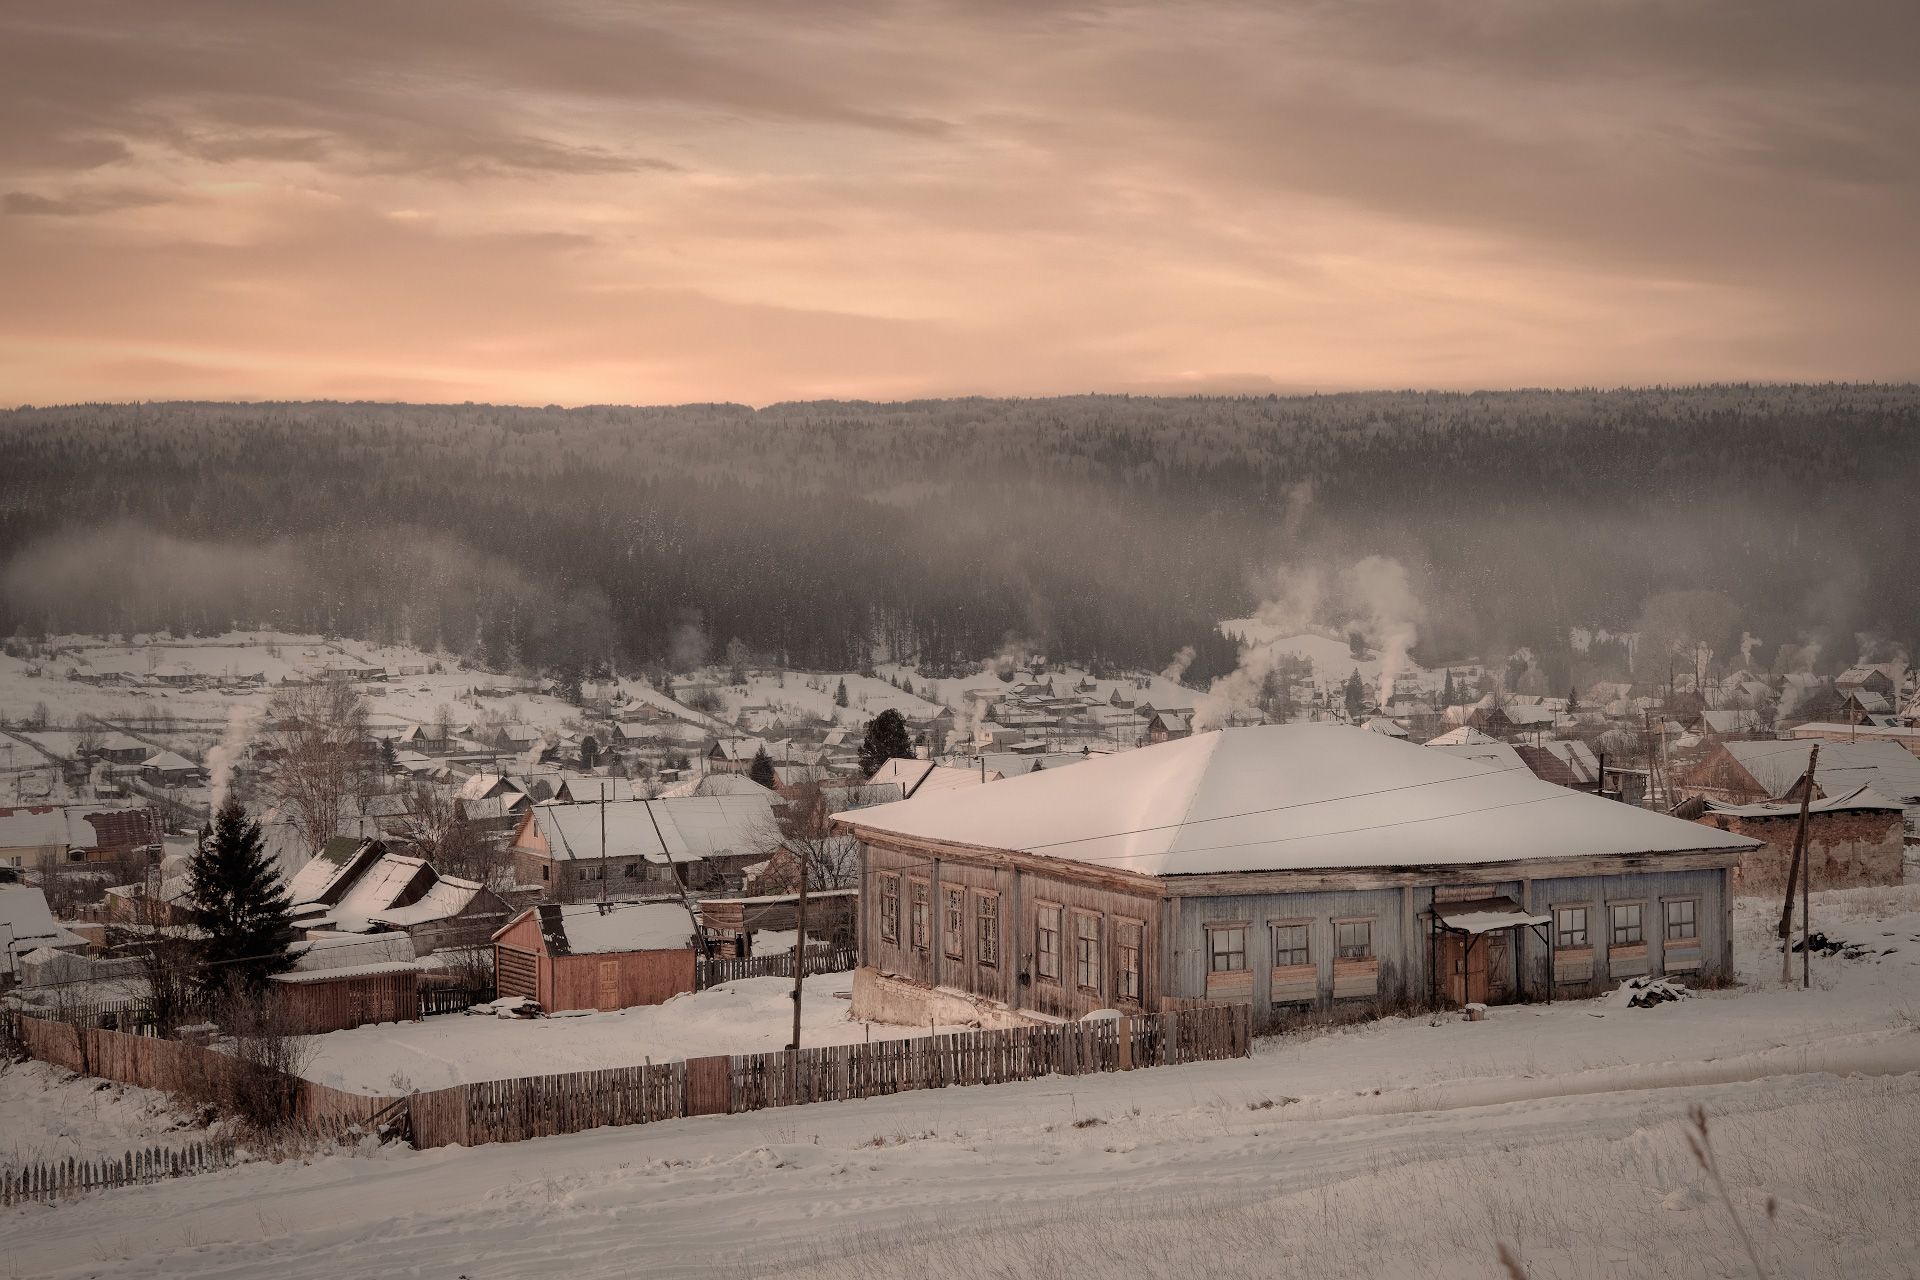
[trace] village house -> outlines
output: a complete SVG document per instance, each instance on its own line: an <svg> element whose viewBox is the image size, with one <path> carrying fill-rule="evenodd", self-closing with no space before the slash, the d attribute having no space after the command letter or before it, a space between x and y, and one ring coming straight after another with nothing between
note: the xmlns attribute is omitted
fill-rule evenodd
<svg viewBox="0 0 1920 1280"><path fill-rule="evenodd" d="M1834 681L1834 689L1844 697L1855 693L1865 693L1876 695L1890 704L1897 696L1904 673L1904 663L1856 665L1841 673Z"/></svg>
<svg viewBox="0 0 1920 1280"><path fill-rule="evenodd" d="M1518 744L1514 749L1517 756L1535 775L1543 780L1574 789L1597 793L1601 787L1601 760L1587 743L1576 740L1547 740L1536 744Z"/></svg>
<svg viewBox="0 0 1920 1280"><path fill-rule="evenodd" d="M1807 863L1813 889L1829 889L1901 884L1904 876L1904 807L1863 786L1853 791L1810 802L1807 817ZM1688 802L1676 813L1717 829L1763 841L1762 846L1742 855L1734 876L1735 893L1777 896L1786 886L1800 824L1799 803L1760 803L1743 805L1697 799Z"/></svg>
<svg viewBox="0 0 1920 1280"><path fill-rule="evenodd" d="M510 914L506 902L490 889L465 878L442 876L427 860L394 852L381 840L333 840L291 880L288 891L296 925L308 935L404 933L413 941L413 955L426 956L441 946L479 944Z"/></svg>
<svg viewBox="0 0 1920 1280"><path fill-rule="evenodd" d="M157 854L163 828L158 809L142 803L117 804L98 802L85 804L0 807L0 866L45 872L76 864L116 862Z"/></svg>
<svg viewBox="0 0 1920 1280"><path fill-rule="evenodd" d="M1896 723L1864 726L1827 722L1809 722L1795 726L1790 732L1793 739L1846 743L1889 742L1899 746L1913 755L1920 756L1920 728Z"/></svg>
<svg viewBox="0 0 1920 1280"><path fill-rule="evenodd" d="M1191 710L1155 710L1146 723L1145 738L1149 744L1158 744L1192 736Z"/></svg>
<svg viewBox="0 0 1920 1280"><path fill-rule="evenodd" d="M1813 741L1804 739L1720 743L1676 780L1680 795L1737 804L1798 800L1798 784L1807 769ZM1885 741L1821 741L1815 777L1814 799L1851 793L1865 786L1882 798L1905 806L1909 832L1920 822L1920 760L1896 743Z"/></svg>
<svg viewBox="0 0 1920 1280"><path fill-rule="evenodd" d="M1723 978L1732 972L1730 871L1757 842L1357 729L1322 723L1223 730L1103 758L1075 767L835 816L864 846L854 1015L906 1021L964 1006L984 1017L1074 1018L1102 1008L1157 1010L1192 999L1249 1003L1261 1023L1350 1003L1366 1008L1592 995L1631 975Z"/></svg>
<svg viewBox="0 0 1920 1280"><path fill-rule="evenodd" d="M551 803L574 804L629 801L634 798L632 783L629 779L607 776L574 777L561 778L552 796Z"/></svg>
<svg viewBox="0 0 1920 1280"><path fill-rule="evenodd" d="M696 988L697 962L693 924L685 905L677 902L609 902L568 905L549 903L527 908L494 934L496 986L500 997L529 997L547 1012L589 1009L606 1010L657 1004Z"/></svg>
<svg viewBox="0 0 1920 1280"><path fill-rule="evenodd" d="M55 920L41 888L16 883L0 883L0 947L4 947L4 969L0 969L0 982L15 983L23 977L23 960L41 951L75 952L86 949L86 939Z"/></svg>
<svg viewBox="0 0 1920 1280"><path fill-rule="evenodd" d="M141 777L149 783L158 786L190 786L201 780L202 772L199 766L192 761L172 751L162 751L150 755L140 764Z"/></svg>
<svg viewBox="0 0 1920 1280"><path fill-rule="evenodd" d="M716 879L738 879L745 867L766 858L779 843L771 794L629 800L605 805L536 805L521 817L510 846L517 883L541 888L552 900L565 902L633 893L678 883L701 888Z"/></svg>

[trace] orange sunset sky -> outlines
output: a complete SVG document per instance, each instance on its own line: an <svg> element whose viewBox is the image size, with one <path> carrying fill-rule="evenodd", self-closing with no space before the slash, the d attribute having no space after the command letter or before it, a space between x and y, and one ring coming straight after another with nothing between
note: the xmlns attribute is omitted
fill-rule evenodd
<svg viewBox="0 0 1920 1280"><path fill-rule="evenodd" d="M1920 375L1920 97L1913 88L1919 5L1891 3L1424 0L1311 4L511 4L490 0L354 0L94 3L62 0L0 9L0 404L146 398L380 398L580 403L1109 391L1172 392L1910 378Z"/></svg>

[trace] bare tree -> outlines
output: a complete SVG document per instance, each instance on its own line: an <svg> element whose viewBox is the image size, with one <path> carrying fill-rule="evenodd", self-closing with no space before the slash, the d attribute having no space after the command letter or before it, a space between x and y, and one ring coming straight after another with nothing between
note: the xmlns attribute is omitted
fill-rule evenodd
<svg viewBox="0 0 1920 1280"><path fill-rule="evenodd" d="M798 889L798 872L803 868L810 891L854 887L859 877L859 845L852 836L831 826L831 815L857 805L861 789L826 788L816 776L786 787L784 804L775 806L774 818L759 835L760 845L774 862L772 883L789 890ZM791 866L782 867L791 858Z"/></svg>
<svg viewBox="0 0 1920 1280"><path fill-rule="evenodd" d="M510 877L511 858L503 843L461 816L454 794L448 789L420 780L412 788L408 813L400 821L400 834L441 874L470 879L491 887Z"/></svg>
<svg viewBox="0 0 1920 1280"><path fill-rule="evenodd" d="M118 899L116 910L121 917L106 929L106 941L110 954L131 959L159 1036L169 1037L196 1012L202 976L201 944L176 917L175 908L156 891L159 885L143 884L140 893Z"/></svg>
<svg viewBox="0 0 1920 1280"><path fill-rule="evenodd" d="M343 817L359 812L359 800L370 791L375 757L367 731L364 699L345 677L335 676L316 684L286 687L277 693L268 707L269 727L261 737L274 759L269 789L312 855L318 855L328 839L339 832Z"/></svg>

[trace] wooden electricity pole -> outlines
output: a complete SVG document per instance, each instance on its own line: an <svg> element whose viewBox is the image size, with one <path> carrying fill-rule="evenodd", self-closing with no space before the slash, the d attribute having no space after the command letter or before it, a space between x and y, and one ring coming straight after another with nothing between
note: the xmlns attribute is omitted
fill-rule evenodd
<svg viewBox="0 0 1920 1280"><path fill-rule="evenodd" d="M794 954L793 1028L792 1048L797 1052L801 1046L801 1023L803 984L806 968L806 916L808 883L807 860L803 851L795 855L798 868L798 894L796 920L796 940Z"/></svg>
<svg viewBox="0 0 1920 1280"><path fill-rule="evenodd" d="M1783 911L1778 930L1782 947L1782 983L1788 983L1791 977L1790 950L1793 909L1796 884L1800 877L1807 838L1808 817L1819 747L1817 742L1812 745L1807 769L1798 785L1802 788L1797 832L1790 864ZM1803 971L1806 967L1805 957L1807 948L1803 937ZM1810 907L1810 893L1807 899Z"/></svg>

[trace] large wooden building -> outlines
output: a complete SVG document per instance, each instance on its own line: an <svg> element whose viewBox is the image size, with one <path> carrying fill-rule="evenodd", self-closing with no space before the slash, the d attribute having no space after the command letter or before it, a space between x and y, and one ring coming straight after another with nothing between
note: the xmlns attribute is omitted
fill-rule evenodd
<svg viewBox="0 0 1920 1280"><path fill-rule="evenodd" d="M1227 729L996 784L836 815L862 842L861 965L937 994L941 988L1018 1012L1067 1018L1104 1008L1153 1010L1196 998L1250 1003L1258 1021L1352 1001L1378 1006L1590 995L1631 974L1724 975L1731 970L1731 867L1758 842L1358 729L1325 723Z"/></svg>

